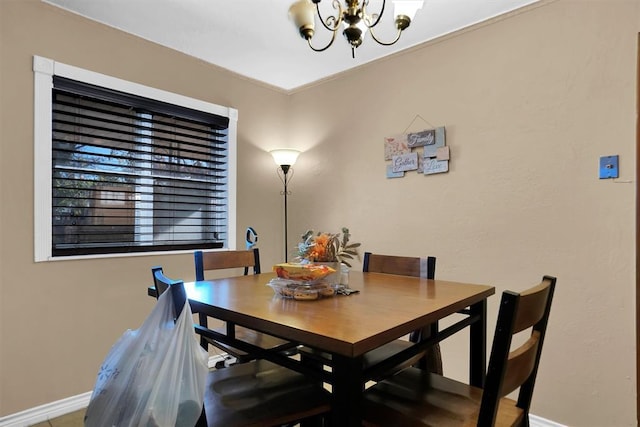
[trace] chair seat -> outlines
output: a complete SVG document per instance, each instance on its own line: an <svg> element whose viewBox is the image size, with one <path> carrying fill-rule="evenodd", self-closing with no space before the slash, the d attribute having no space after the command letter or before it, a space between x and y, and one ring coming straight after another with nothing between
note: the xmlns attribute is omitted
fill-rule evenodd
<svg viewBox="0 0 640 427"><path fill-rule="evenodd" d="M330 394L319 384L296 372L264 360L257 360L246 363L233 365L224 369L214 370L209 373L205 392L205 411L208 427L249 427L281 425L326 413L330 410Z"/></svg>
<svg viewBox="0 0 640 427"><path fill-rule="evenodd" d="M413 368L408 368L398 374L369 388L365 393L364 404L365 419L363 425L371 427L376 426L390 427L395 426L456 426L469 427L476 426L483 390L436 374ZM502 427L520 425L524 411L516 406L516 401L506 398L501 398L499 406L498 415L495 426Z"/></svg>
<svg viewBox="0 0 640 427"><path fill-rule="evenodd" d="M431 348L411 358L389 371L383 373L379 376L375 376L371 379L375 381L379 381L402 369L415 365L424 357L426 365L425 369L430 372L442 374L442 364L440 346L437 344ZM365 369L385 360L394 355L414 345L412 342L398 339L379 347L364 354L363 359L363 365Z"/></svg>
<svg viewBox="0 0 640 427"><path fill-rule="evenodd" d="M276 349L285 352L289 351L292 355L297 352L295 343L285 340L247 328L241 326L235 325L235 336L238 340L261 347L265 349ZM203 337L208 343L217 347L235 358L237 363L245 363L255 358L247 353L236 348L206 337ZM227 335L226 329L224 326L213 330L219 333Z"/></svg>

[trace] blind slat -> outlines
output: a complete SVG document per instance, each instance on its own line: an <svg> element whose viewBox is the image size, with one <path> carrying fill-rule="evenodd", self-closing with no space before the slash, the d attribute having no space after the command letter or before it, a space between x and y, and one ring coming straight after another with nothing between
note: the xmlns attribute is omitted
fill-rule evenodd
<svg viewBox="0 0 640 427"><path fill-rule="evenodd" d="M217 116L64 79L54 78L52 134L52 192L52 251L54 256L224 247L227 237L227 134L228 118Z"/></svg>

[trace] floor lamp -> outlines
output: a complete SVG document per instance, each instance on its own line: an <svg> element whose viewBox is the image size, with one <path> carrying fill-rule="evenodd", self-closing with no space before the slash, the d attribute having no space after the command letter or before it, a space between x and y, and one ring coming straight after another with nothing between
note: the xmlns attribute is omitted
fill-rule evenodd
<svg viewBox="0 0 640 427"><path fill-rule="evenodd" d="M277 173L283 183L284 188L281 194L284 195L284 238L285 258L285 262L288 262L288 224L287 201L287 197L289 193L288 189L288 185L293 175L294 171L292 167L300 153L300 151L289 149L279 149L270 151L270 153L278 166Z"/></svg>

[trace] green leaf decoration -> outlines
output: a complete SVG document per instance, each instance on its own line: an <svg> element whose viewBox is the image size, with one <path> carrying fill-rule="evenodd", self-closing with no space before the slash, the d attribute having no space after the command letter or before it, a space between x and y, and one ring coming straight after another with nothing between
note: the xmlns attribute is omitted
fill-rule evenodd
<svg viewBox="0 0 640 427"><path fill-rule="evenodd" d="M354 256L360 258L357 248L362 245L359 243L349 243L351 235L347 227L341 227L341 233L314 232L313 230L306 231L302 236L302 241L298 245L298 261L321 262L342 262L349 267L352 266L344 259L354 259Z"/></svg>

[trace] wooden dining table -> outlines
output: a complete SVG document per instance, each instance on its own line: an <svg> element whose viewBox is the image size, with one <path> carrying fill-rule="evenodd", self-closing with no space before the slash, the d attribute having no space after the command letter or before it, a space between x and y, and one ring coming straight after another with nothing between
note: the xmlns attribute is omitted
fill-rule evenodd
<svg viewBox="0 0 640 427"><path fill-rule="evenodd" d="M332 425L349 426L361 426L362 395L366 383L373 375L417 354L439 341L469 326L469 366L470 384L483 386L486 366L486 310L487 298L496 292L493 286L376 273L350 272L349 287L359 292L348 295L338 295L310 301L300 301L277 296L267 284L275 276L271 273L233 277L185 283L186 292L193 312L289 340L330 356L330 371L292 359L278 352L259 348L237 341L231 328L224 334L218 334L216 338L263 358L313 376L332 385ZM363 367L363 355L414 330L428 327L455 313L462 313L462 318L392 358L370 367ZM148 294L155 296L155 288L149 287Z"/></svg>

